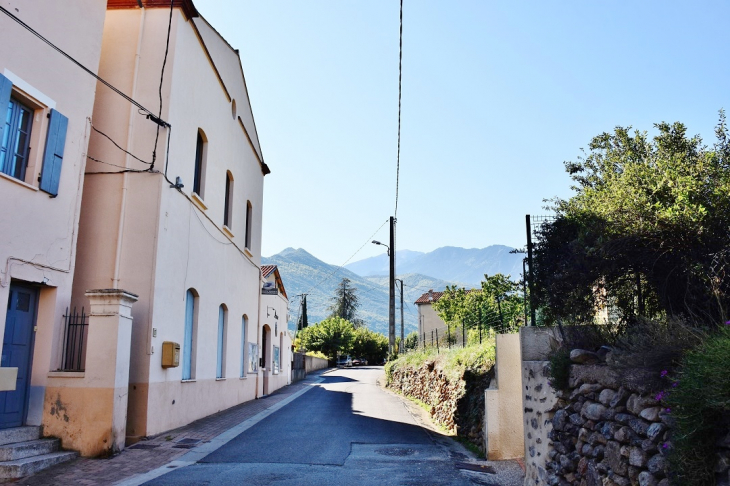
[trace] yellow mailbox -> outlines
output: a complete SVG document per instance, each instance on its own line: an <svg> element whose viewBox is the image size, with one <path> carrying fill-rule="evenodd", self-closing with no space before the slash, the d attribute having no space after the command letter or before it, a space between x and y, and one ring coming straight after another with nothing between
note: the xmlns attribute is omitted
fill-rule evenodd
<svg viewBox="0 0 730 486"><path fill-rule="evenodd" d="M162 345L162 368L178 367L180 359L180 344L173 342L165 341Z"/></svg>

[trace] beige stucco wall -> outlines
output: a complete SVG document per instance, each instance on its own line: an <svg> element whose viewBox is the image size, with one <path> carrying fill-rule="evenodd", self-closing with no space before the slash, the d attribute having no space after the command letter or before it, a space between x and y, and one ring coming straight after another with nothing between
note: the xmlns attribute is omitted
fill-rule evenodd
<svg viewBox="0 0 730 486"><path fill-rule="evenodd" d="M74 299L80 305L84 303L83 291L90 288L121 287L140 295L133 309L133 322L127 433L130 437L154 435L258 396L261 376L247 372L241 377L241 355L244 342L258 342L260 306L260 255L263 176L258 156L242 127L237 115L250 110L237 62L236 69L220 67L221 83L190 21L178 10L174 11L170 45L163 86L163 119L172 123L168 160L165 156L167 131L161 128L156 168L167 173L172 182L178 175L186 186L179 191L171 187L160 172L112 174L120 169L91 161L88 166L86 180L82 208ZM169 11L162 9L109 10L105 24L100 74L154 112L159 108L158 92ZM101 89L94 110L94 124L139 158L150 161L157 126ZM197 323L193 380L182 382L182 367L161 368L161 347L164 340L183 344L186 291L195 289ZM90 155L113 164L138 169L148 168L120 151L99 135L93 135L89 147ZM197 131L202 128L207 138L207 163L200 198L192 196ZM216 378L218 310L222 303L227 308L224 378ZM205 33L206 49L218 63L230 62L232 50L217 34ZM224 184L227 170L234 178L232 222L228 233L223 227ZM251 247L244 250L246 201L252 202ZM232 99L236 99L237 117L232 114Z"/></svg>
<svg viewBox="0 0 730 486"><path fill-rule="evenodd" d="M524 457L524 436L522 402L522 367L519 334L497 334L496 339L496 353L495 376L490 385L489 389L485 390L485 445L486 455L489 460L501 460L519 458Z"/></svg>
<svg viewBox="0 0 730 486"><path fill-rule="evenodd" d="M38 106L33 120L30 159L24 184L8 176L0 175L0 204L4 209L0 214L0 309L0 336L4 333L9 285L11 281L22 281L38 285L40 290L27 423L40 425L48 371L58 368L62 350L63 314L70 303L76 245L76 233L89 130L87 120L92 112L96 83L95 79L6 16L0 14L0 73L9 78L25 98ZM2 6L94 72L98 68L106 3L96 0L80 0L72 2L61 2L54 0L4 0ZM58 196L53 198L38 189L38 181L44 149L48 121L47 115L52 107L69 118Z"/></svg>
<svg viewBox="0 0 730 486"><path fill-rule="evenodd" d="M442 319L438 315L431 304L418 304L419 328L419 341L422 340L425 332L426 343L430 345L432 331L438 328L440 333L446 325Z"/></svg>

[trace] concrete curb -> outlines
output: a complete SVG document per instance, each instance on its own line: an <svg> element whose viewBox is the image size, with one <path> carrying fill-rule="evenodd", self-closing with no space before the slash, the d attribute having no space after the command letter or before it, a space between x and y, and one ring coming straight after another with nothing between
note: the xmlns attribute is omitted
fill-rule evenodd
<svg viewBox="0 0 730 486"><path fill-rule="evenodd" d="M325 380L318 378L306 387L254 416L225 431L212 439L208 442L196 447L181 457L144 474L139 474L115 483L115 486L138 486L172 471L178 468L194 464L226 444L239 435L298 398L311 389L315 385Z"/></svg>

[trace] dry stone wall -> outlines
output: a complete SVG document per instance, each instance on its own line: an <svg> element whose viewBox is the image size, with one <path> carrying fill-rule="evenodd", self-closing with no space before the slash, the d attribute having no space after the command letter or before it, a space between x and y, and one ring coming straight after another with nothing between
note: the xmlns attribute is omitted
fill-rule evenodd
<svg viewBox="0 0 730 486"><path fill-rule="evenodd" d="M571 366L569 389L559 393L550 433L551 445L547 467L549 485L612 486L669 486L667 456L668 449L670 417L664 413L660 403L655 398L661 386L656 373L642 370L618 371L604 364L576 364ZM599 357L574 350L571 354L571 360L584 362L599 361Z"/></svg>
<svg viewBox="0 0 730 486"><path fill-rule="evenodd" d="M451 377L438 367L434 361L428 361L418 368L396 368L392 370L388 387L405 395L416 399L430 406L430 412L433 420L448 430L466 438L483 450L484 438L484 391L488 386L494 371L477 372L466 370L457 377Z"/></svg>

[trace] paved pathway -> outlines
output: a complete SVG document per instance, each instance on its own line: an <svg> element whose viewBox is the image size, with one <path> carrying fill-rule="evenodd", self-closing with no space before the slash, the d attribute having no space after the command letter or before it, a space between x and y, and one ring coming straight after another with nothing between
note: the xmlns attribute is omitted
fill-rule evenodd
<svg viewBox="0 0 730 486"><path fill-rule="evenodd" d="M193 447L210 441L217 436L302 391L317 381L321 372L311 374L304 380L282 388L264 398L247 402L194 422L186 426L165 433L125 449L119 454L111 458L103 459L80 458L48 469L32 476L18 480L15 484L32 486L61 485L111 485L150 471L165 465L189 452Z"/></svg>

